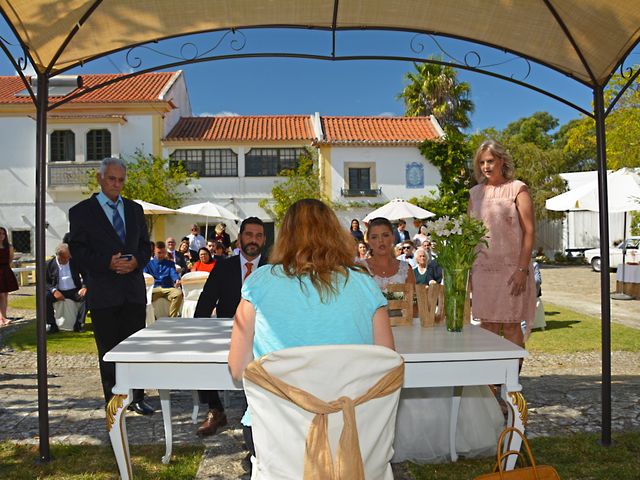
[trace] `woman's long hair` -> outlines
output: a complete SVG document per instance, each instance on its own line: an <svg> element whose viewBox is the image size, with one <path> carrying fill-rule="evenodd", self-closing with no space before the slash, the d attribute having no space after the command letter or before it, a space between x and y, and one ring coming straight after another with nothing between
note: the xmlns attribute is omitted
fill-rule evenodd
<svg viewBox="0 0 640 480"><path fill-rule="evenodd" d="M10 246L10 244L8 238L8 234L7 230L3 227L0 227L0 231L1 229L4 233L4 239L2 243L2 248L9 248Z"/></svg>
<svg viewBox="0 0 640 480"><path fill-rule="evenodd" d="M362 266L357 265L353 253L353 239L349 232L341 226L334 212L323 202L313 199L304 199L296 202L289 208L282 221L278 237L269 260L274 265L281 265L286 275L301 280L303 276L308 276L311 282L318 292L323 302L338 291L336 284L340 276L347 280L350 270L364 270Z"/></svg>

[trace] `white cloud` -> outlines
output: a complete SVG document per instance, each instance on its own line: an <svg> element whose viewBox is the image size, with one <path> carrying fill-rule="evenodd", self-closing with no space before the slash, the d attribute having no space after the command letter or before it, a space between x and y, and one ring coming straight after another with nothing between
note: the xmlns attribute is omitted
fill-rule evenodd
<svg viewBox="0 0 640 480"><path fill-rule="evenodd" d="M393 113L395 112L383 112L376 115L378 117L392 117L397 116Z"/></svg>
<svg viewBox="0 0 640 480"><path fill-rule="evenodd" d="M213 115L216 116L228 117L231 116L240 116L238 113L226 111L220 111Z"/></svg>

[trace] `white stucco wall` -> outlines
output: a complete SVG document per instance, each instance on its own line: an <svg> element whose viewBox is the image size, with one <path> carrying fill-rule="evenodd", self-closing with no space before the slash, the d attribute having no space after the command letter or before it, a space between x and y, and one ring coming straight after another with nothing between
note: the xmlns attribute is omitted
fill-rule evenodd
<svg viewBox="0 0 640 480"><path fill-rule="evenodd" d="M188 117L192 116L192 111L185 81L185 76L181 73L164 97L166 101L171 101L177 107L166 114L164 119L163 138L167 135L179 120L182 117Z"/></svg>
<svg viewBox="0 0 640 480"><path fill-rule="evenodd" d="M437 185L440 181L439 170L424 158L416 147L353 147L331 147L331 154L332 171L331 176L331 193L334 200L345 203L352 201L369 201L375 203L382 203L397 197L405 199L427 195L431 195L431 191L437 191ZM348 178L345 178L345 163L357 165L350 165L357 168L359 164L375 164L375 174L371 172L372 188L382 187L382 194L375 197L341 197L341 188L348 188ZM414 162L424 166L424 188L406 188L406 166Z"/></svg>

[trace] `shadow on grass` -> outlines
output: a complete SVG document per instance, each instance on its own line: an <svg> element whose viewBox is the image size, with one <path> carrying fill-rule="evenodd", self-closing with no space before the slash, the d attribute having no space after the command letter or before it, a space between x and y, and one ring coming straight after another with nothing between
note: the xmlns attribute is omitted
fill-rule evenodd
<svg viewBox="0 0 640 480"><path fill-rule="evenodd" d="M554 330L568 328L573 328L571 326L582 323L578 320L547 320L545 330Z"/></svg>

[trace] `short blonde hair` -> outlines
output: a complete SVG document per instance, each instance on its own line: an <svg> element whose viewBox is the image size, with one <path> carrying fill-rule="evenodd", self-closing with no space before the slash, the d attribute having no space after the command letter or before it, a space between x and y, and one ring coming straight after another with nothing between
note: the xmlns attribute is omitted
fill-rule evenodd
<svg viewBox="0 0 640 480"><path fill-rule="evenodd" d="M479 162L480 157L484 152L489 151L495 159L499 159L503 161L502 174L506 180L512 180L515 175L515 170L513 158L511 156L502 144L494 140L487 140L480 145L476 151L473 164L474 175L478 183L486 183L486 178L480 169Z"/></svg>

